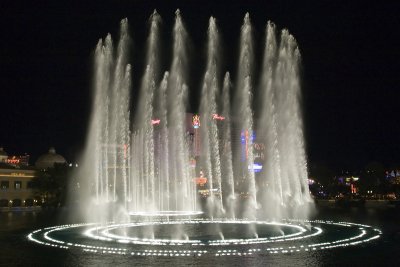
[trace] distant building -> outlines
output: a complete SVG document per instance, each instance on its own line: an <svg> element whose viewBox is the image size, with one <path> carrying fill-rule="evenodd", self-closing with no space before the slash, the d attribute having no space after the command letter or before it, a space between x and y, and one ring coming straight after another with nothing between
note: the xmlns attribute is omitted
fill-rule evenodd
<svg viewBox="0 0 400 267"><path fill-rule="evenodd" d="M337 184L340 185L345 186L349 188L350 193L355 194L357 194L359 191L359 177L351 176L339 176L341 177L337 177Z"/></svg>
<svg viewBox="0 0 400 267"><path fill-rule="evenodd" d="M32 180L37 174L36 170L32 169L24 169L16 168L10 165L6 166L2 165L0 168L0 207L20 207L24 206L27 207L36 205L38 200L35 201L32 186Z"/></svg>
<svg viewBox="0 0 400 267"><path fill-rule="evenodd" d="M21 156L14 156L10 157L1 146L0 151L0 208L19 207L30 207L35 206L41 203L41 199L36 199L33 188L33 179L38 176L39 170L45 170L49 168L53 168L55 164L65 164L66 162L64 157L56 153L54 148L50 148L49 152L39 157L35 165L37 167L29 166L29 155Z"/></svg>
<svg viewBox="0 0 400 267"><path fill-rule="evenodd" d="M25 160L29 160L29 156L26 158L22 158L22 164L20 164L19 157L15 156L10 156L6 153L2 147L0 149L0 208L9 207L34 206L37 201L34 200L33 192L32 187L32 179L37 175L35 168L28 168L28 162L24 162Z"/></svg>
<svg viewBox="0 0 400 267"><path fill-rule="evenodd" d="M55 164L66 164L66 159L62 156L56 153L56 151L54 147L51 147L47 153L40 156L35 163L35 167L40 170L45 170L49 168L53 168Z"/></svg>

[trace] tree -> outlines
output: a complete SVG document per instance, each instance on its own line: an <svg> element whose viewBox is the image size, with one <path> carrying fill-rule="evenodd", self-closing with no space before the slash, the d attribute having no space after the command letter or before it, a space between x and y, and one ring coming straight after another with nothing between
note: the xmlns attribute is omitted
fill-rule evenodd
<svg viewBox="0 0 400 267"><path fill-rule="evenodd" d="M361 186L363 190L374 189L375 191L379 188L377 187L384 182L384 174L385 170L384 165L378 162L374 161L369 163L368 163L365 168L365 173L363 177L361 177L362 181L361 182Z"/></svg>
<svg viewBox="0 0 400 267"><path fill-rule="evenodd" d="M55 206L55 207L64 205L66 201L66 197L68 188L68 180L70 169L66 164L55 164L54 168L49 168L45 170L40 171L37 176L33 180L33 187L36 191L37 196L44 200L43 205L48 206Z"/></svg>

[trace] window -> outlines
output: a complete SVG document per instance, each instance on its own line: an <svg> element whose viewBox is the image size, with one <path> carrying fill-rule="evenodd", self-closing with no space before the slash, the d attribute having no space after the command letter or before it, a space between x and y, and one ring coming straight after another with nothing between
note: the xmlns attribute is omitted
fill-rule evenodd
<svg viewBox="0 0 400 267"><path fill-rule="evenodd" d="M22 187L22 182L20 181L16 181L15 180L14 185L15 190L20 190Z"/></svg>
<svg viewBox="0 0 400 267"><path fill-rule="evenodd" d="M28 181L27 184L27 188L29 189L33 188L33 181Z"/></svg>
<svg viewBox="0 0 400 267"><path fill-rule="evenodd" d="M9 187L9 181L1 181L0 188L3 189L8 189Z"/></svg>

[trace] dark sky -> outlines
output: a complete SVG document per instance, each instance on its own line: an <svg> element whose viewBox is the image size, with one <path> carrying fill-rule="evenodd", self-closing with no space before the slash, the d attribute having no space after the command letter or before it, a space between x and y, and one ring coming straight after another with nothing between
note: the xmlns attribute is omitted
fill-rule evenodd
<svg viewBox="0 0 400 267"><path fill-rule="evenodd" d="M276 23L279 29L288 28L298 41L302 56L303 105L308 158L311 164L324 163L334 168L359 168L374 160L381 162L388 167L400 164L400 93L400 51L400 5L393 1L381 1L370 5L363 1L264 1L246 0L240 1L150 1L40 1L14 1L0 1L0 32L2 36L0 44L0 143L9 154L30 153L34 160L52 145L69 160L73 160L83 147L90 106L92 55L97 41L109 32L117 39L119 21L126 16L129 20L132 43L131 61L135 83L139 82L147 30L147 20L155 7L163 18L163 61L167 67L170 50L169 42L176 8L180 8L192 42L191 59L191 95L195 102L200 86L199 82L204 69L206 31L210 14L217 18L224 45L224 70L236 71L240 27L245 13L249 11L255 32L257 58L261 59L264 28L268 19Z"/></svg>

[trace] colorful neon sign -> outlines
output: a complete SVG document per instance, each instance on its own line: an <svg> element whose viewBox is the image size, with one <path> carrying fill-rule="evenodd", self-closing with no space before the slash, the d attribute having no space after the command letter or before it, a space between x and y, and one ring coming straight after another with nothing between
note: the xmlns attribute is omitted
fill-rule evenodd
<svg viewBox="0 0 400 267"><path fill-rule="evenodd" d="M212 115L213 119L223 121L221 120L225 120L225 117L221 116L217 114L214 114Z"/></svg>
<svg viewBox="0 0 400 267"><path fill-rule="evenodd" d="M247 130L241 132L241 136L242 152L242 161L244 161L248 159L248 156L249 148L251 148L253 143L255 139L255 133L253 132L251 133Z"/></svg>
<svg viewBox="0 0 400 267"><path fill-rule="evenodd" d="M7 159L6 162L10 164L19 164L20 163L20 159L13 158L11 159Z"/></svg>
<svg viewBox="0 0 400 267"><path fill-rule="evenodd" d="M200 126L200 116L196 114L197 115L193 115L192 120L192 124L195 129L199 128Z"/></svg>
<svg viewBox="0 0 400 267"><path fill-rule="evenodd" d="M160 119L152 119L151 122L152 125L156 125L160 124Z"/></svg>
<svg viewBox="0 0 400 267"><path fill-rule="evenodd" d="M261 172L263 168L263 166L262 165L258 163L254 163L253 166L249 165L248 168L250 171L254 171L256 173Z"/></svg>
<svg viewBox="0 0 400 267"><path fill-rule="evenodd" d="M196 184L202 186L204 186L207 182L207 178L205 177L197 177L193 179Z"/></svg>

